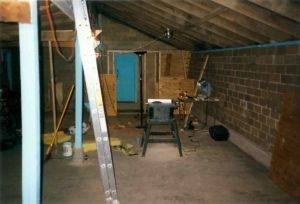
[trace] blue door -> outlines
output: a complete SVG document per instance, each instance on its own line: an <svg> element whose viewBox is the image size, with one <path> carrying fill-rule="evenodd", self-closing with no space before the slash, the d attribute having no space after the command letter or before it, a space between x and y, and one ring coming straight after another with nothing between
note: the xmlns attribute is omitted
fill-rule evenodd
<svg viewBox="0 0 300 204"><path fill-rule="evenodd" d="M137 75L138 61L138 57L136 54L132 53L126 53L122 54L120 53L115 55L115 67L117 79L117 101L120 102L137 102Z"/></svg>

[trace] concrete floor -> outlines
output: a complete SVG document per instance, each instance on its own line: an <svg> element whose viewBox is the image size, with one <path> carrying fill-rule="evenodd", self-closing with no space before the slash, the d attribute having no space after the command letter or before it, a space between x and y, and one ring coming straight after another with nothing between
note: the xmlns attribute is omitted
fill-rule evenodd
<svg viewBox="0 0 300 204"><path fill-rule="evenodd" d="M145 157L137 156L127 156L119 152L113 151L119 198L121 203L132 204L147 203L151 204L200 203L299 203L285 193L268 178L268 170L248 156L230 142L215 142L205 132L195 131L189 131L181 135L185 155L180 159L176 146L172 144L150 144ZM88 152L89 159L79 166L72 165L72 160L59 157L53 158L44 165L43 188L43 203L90 203L104 203L96 152ZM21 203L21 173L20 144L12 149L1 152L1 186L0 203ZM137 122L134 118L128 116L110 119L110 134L132 144L137 144L137 138L141 135L141 131L134 128ZM93 140L92 133L85 135L85 140ZM120 128L115 124L123 124L127 128Z"/></svg>

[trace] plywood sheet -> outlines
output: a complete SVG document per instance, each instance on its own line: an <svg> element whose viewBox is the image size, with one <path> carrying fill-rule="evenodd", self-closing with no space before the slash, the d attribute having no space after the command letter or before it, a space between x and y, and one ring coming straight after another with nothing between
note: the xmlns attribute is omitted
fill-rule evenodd
<svg viewBox="0 0 300 204"><path fill-rule="evenodd" d="M171 52L163 52L161 55L161 76L168 77L185 77L187 72L187 69L189 66L191 56L190 52L184 51L178 51L174 52L169 51Z"/></svg>
<svg viewBox="0 0 300 204"><path fill-rule="evenodd" d="M117 115L117 111L116 92L116 76L112 74L102 74L100 75L101 79L101 82L104 100L104 102L106 113L109 116L115 116Z"/></svg>
<svg viewBox="0 0 300 204"><path fill-rule="evenodd" d="M185 79L182 77L161 77L159 83L159 98L166 98L175 99L178 97L179 93L183 91L187 91L189 95L192 95L194 90L195 80L193 79Z"/></svg>

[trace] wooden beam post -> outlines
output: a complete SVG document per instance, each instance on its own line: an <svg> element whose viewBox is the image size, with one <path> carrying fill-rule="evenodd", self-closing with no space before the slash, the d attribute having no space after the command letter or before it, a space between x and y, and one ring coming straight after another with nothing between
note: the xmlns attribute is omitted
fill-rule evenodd
<svg viewBox="0 0 300 204"><path fill-rule="evenodd" d="M29 23L31 22L30 5L28 1L11 0L7 1L3 1L1 0L0 3L0 23L1 21L6 22L14 22L25 23Z"/></svg>

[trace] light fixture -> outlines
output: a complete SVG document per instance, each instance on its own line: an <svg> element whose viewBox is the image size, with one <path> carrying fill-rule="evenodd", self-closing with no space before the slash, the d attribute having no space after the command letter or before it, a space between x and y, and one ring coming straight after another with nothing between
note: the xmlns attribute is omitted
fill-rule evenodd
<svg viewBox="0 0 300 204"><path fill-rule="evenodd" d="M173 37L174 33L174 31L169 28L167 28L164 34L167 39L171 39Z"/></svg>

